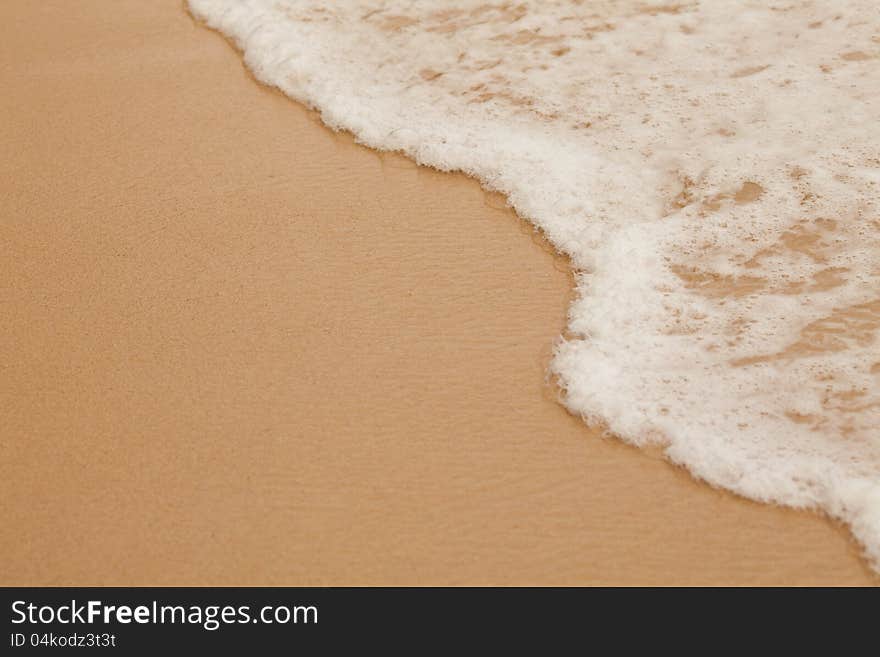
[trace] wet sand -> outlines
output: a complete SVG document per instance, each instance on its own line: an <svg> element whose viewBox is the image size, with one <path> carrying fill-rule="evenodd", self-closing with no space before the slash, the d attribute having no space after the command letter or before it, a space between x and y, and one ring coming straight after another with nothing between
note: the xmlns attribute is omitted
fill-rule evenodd
<svg viewBox="0 0 880 657"><path fill-rule="evenodd" d="M4 338L0 343L0 584L876 584L845 531L815 514L762 506L710 488L657 458L600 436L558 405L545 373L553 341L562 329L573 282L567 266L497 199L465 177L422 169L395 155L377 154L322 126L314 114L253 81L228 42L192 21L178 0L146 3L123 0L0 4L0 244L0 315Z"/></svg>

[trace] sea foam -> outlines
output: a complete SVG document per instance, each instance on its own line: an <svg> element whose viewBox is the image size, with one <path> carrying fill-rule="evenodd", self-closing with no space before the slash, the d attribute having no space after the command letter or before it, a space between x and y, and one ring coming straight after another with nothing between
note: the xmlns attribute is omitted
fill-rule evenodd
<svg viewBox="0 0 880 657"><path fill-rule="evenodd" d="M476 176L487 188L502 192L519 214L535 223L576 268L578 295L552 365L569 409L635 445L660 444L670 459L710 483L758 500L821 509L849 524L875 567L880 567L880 15L874 0L648 2L623 0L517 2L370 0L329 3L291 0L189 0L193 15L235 40L258 79L319 110L324 121L374 148L401 151L423 164Z"/></svg>

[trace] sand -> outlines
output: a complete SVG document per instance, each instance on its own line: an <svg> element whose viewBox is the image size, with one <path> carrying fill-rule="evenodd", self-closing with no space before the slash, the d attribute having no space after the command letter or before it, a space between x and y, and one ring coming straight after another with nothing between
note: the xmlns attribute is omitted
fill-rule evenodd
<svg viewBox="0 0 880 657"><path fill-rule="evenodd" d="M0 315L4 338L0 343L0 584L157 584L877 584L843 529L815 514L759 505L705 486L656 457L601 436L564 411L545 375L553 341L562 329L573 282L567 265L497 198L463 176L419 168L398 156L373 152L323 127L312 113L252 80L228 42L194 23L177 0L54 2L0 4L0 244Z"/></svg>

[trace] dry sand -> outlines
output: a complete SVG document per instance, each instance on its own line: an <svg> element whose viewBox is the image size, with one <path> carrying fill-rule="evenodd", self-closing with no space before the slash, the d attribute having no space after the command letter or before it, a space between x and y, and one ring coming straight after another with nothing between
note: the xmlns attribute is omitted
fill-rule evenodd
<svg viewBox="0 0 880 657"><path fill-rule="evenodd" d="M572 282L566 263L533 236L529 227L469 179L416 167L399 156L376 154L325 128L305 109L254 82L228 42L191 21L179 0L145 3L132 0L53 1L0 3L0 245L0 451L0 584L876 584L844 530L817 515L758 505L710 488L657 458L600 436L559 407L544 374L554 337L562 330Z"/></svg>

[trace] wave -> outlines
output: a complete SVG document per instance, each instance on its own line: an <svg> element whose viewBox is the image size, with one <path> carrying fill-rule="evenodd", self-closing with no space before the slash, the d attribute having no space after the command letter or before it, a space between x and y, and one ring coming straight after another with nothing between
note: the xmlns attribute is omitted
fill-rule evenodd
<svg viewBox="0 0 880 657"><path fill-rule="evenodd" d="M777 2L716 0L699 2L577 1L520 2L369 0L329 3L288 0L188 0L193 15L234 40L257 79L318 110L327 126L351 132L369 147L403 152L421 164L475 176L489 189L503 193L516 211L538 227L576 269L578 297L570 309L567 337L559 342L552 366L570 410L635 445L660 444L668 457L707 482L760 501L821 510L849 524L875 568L880 568L880 92L880 18L874 1L830 0Z"/></svg>

